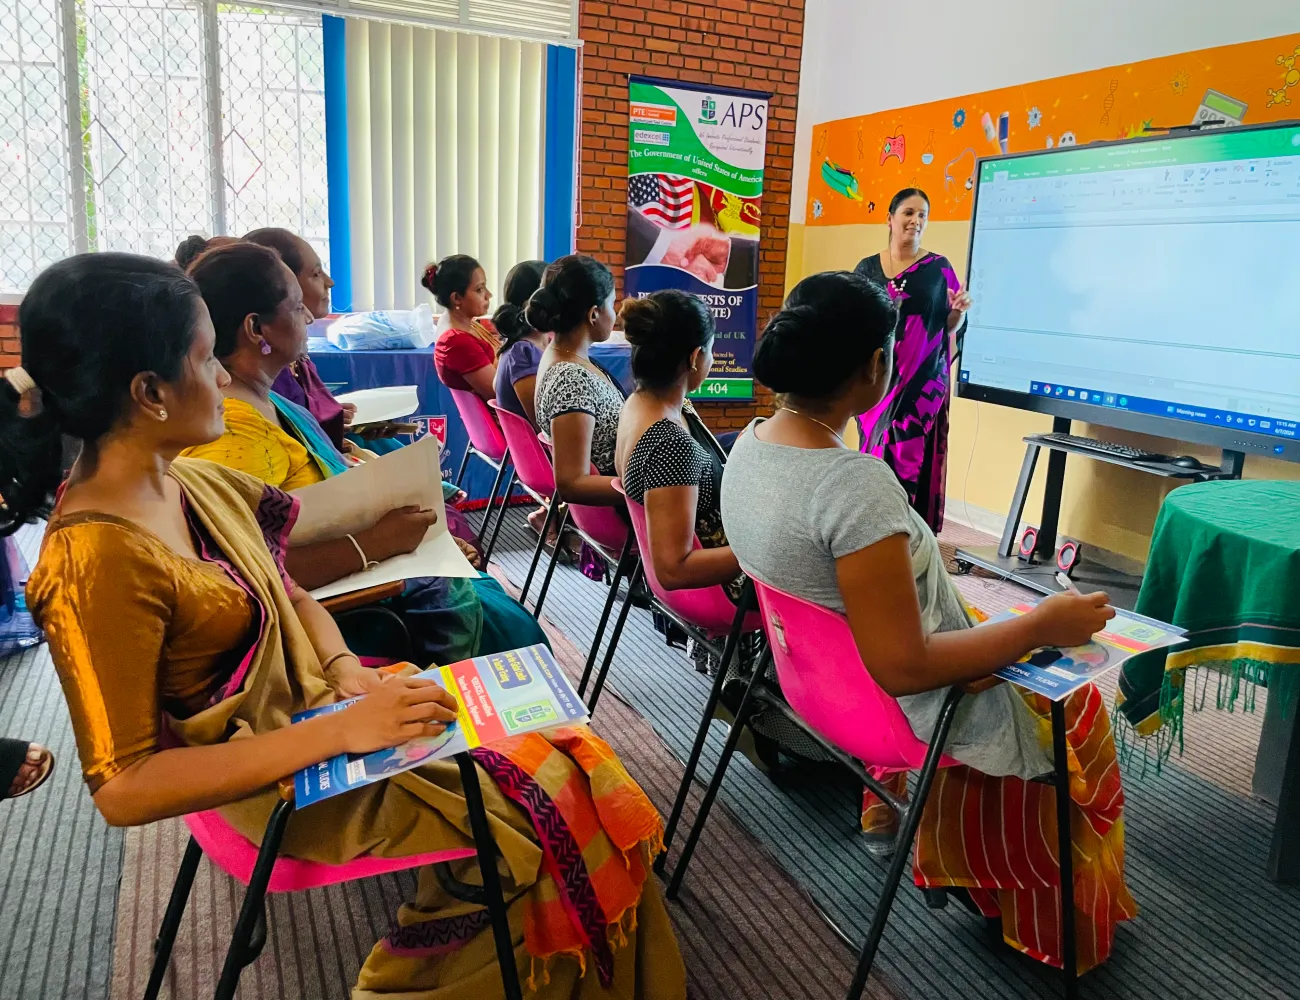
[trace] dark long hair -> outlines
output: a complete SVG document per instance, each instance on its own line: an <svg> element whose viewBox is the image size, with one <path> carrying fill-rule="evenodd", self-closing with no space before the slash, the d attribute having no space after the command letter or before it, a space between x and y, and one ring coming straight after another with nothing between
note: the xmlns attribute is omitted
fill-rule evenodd
<svg viewBox="0 0 1300 1000"><path fill-rule="evenodd" d="M639 388L662 389L673 384L681 375L691 354L696 350L708 346L715 338L716 328L711 311L699 297L679 290L670 289L655 292L643 298L626 300L620 309L626 338L631 347L631 364L633 375Z"/></svg>
<svg viewBox="0 0 1300 1000"><path fill-rule="evenodd" d="M275 250L287 266L298 276L302 271L305 262L301 255L298 238L289 230L276 227L268 227L255 230L241 238L245 241Z"/></svg>
<svg viewBox="0 0 1300 1000"><path fill-rule="evenodd" d="M533 328L542 332L565 333L578 327L586 317L591 308L601 306L614 290L614 280L610 271L604 264L589 256L574 254L559 258L546 268L541 286L530 299L525 312L527 321Z"/></svg>
<svg viewBox="0 0 1300 1000"><path fill-rule="evenodd" d="M908 187L899 191L891 198L888 209L888 213L892 215L902 203L911 197L918 196L925 202L928 210L931 204L928 196L922 189L915 187Z"/></svg>
<svg viewBox="0 0 1300 1000"><path fill-rule="evenodd" d="M214 352L219 359L229 358L236 350L240 330L249 315L254 314L269 318L275 315L291 292L278 253L271 248L248 242L238 242L214 249L201 256L190 268L190 273L209 309L216 335Z"/></svg>
<svg viewBox="0 0 1300 1000"><path fill-rule="evenodd" d="M540 285L546 265L543 260L528 260L516 264L507 275L503 292L504 300L491 319L503 341L497 353L500 358L513 344L535 332L525 318L525 308L530 298Z"/></svg>
<svg viewBox="0 0 1300 1000"><path fill-rule="evenodd" d="M36 385L40 397L20 410L21 398L8 379L0 379L0 538L50 513L63 473L63 436L93 445L117 425L127 408L133 378L149 371L166 383L179 379L193 339L200 298L194 282L172 264L147 257L118 253L94 253L75 256L52 265L34 279L19 308L21 365Z"/></svg>
<svg viewBox="0 0 1300 1000"><path fill-rule="evenodd" d="M427 264L421 278L421 284L434 295L436 301L445 308L451 309L451 295L456 294L463 295L468 291L473 275L481 266L475 258L464 254L456 254L445 258L441 262Z"/></svg>
<svg viewBox="0 0 1300 1000"><path fill-rule="evenodd" d="M812 400L833 399L865 367L880 348L888 351L897 321L897 312L886 291L860 274L846 271L828 271L805 277L791 292L780 311L768 322L758 342L753 363L755 377L774 392Z"/></svg>

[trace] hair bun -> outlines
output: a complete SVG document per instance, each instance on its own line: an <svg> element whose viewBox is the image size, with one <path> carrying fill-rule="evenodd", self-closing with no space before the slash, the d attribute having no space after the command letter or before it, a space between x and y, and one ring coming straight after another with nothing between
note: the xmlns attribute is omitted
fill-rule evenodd
<svg viewBox="0 0 1300 1000"><path fill-rule="evenodd" d="M430 292L434 292L434 287L437 275L437 265L434 261L427 265L422 274L421 281L422 286Z"/></svg>
<svg viewBox="0 0 1300 1000"><path fill-rule="evenodd" d="M658 335L658 328L663 319L663 311L658 302L650 296L625 300L620 310L626 340L633 346L647 346L654 342Z"/></svg>
<svg viewBox="0 0 1300 1000"><path fill-rule="evenodd" d="M534 330L547 333L554 332L561 305L558 294L552 286L542 285L530 298L525 308L524 314L527 322Z"/></svg>

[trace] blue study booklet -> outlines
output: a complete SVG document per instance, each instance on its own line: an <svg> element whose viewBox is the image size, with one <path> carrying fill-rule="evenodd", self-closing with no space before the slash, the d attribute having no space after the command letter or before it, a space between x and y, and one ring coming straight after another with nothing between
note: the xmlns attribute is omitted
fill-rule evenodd
<svg viewBox="0 0 1300 1000"><path fill-rule="evenodd" d="M434 761L507 737L588 719L586 708L544 644L472 658L442 667L434 667L415 675L435 680L458 697L458 718L438 736L411 740L396 747L364 754L342 754L298 771L294 780L297 807L302 807ZM358 699L351 699L294 714L293 723L345 709Z"/></svg>
<svg viewBox="0 0 1300 1000"><path fill-rule="evenodd" d="M1015 663L995 671L994 675L1054 701L1062 700L1078 689L1119 666L1132 655L1180 643L1187 630L1117 608L1116 617L1086 645L1074 647L1043 647L1032 651ZM1035 602L1026 602L991 618L984 625L1010 620L1033 609Z"/></svg>

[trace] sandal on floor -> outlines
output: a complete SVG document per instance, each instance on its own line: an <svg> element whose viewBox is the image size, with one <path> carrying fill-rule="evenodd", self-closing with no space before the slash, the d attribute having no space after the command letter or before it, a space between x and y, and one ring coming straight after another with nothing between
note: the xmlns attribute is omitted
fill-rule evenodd
<svg viewBox="0 0 1300 1000"><path fill-rule="evenodd" d="M55 759L51 751L46 748L37 746L40 756L37 762L28 762L28 755L35 745L23 740L7 738L0 738L0 800L20 797L36 790L48 779L54 769ZM9 791L23 766L29 763L38 763L37 775L23 788L11 795Z"/></svg>

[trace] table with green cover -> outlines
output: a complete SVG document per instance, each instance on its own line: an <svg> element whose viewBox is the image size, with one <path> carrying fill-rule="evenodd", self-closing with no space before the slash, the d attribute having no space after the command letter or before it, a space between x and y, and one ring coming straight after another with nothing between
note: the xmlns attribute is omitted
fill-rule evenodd
<svg viewBox="0 0 1300 1000"><path fill-rule="evenodd" d="M1300 837L1284 835L1300 829L1300 726L1293 726L1295 694L1300 683L1300 482L1258 481L1219 481L1183 486L1169 494L1159 511L1136 611L1187 628L1187 643L1166 654L1155 653L1133 658L1124 665L1119 683L1117 729L1121 742L1154 749L1159 760L1181 741L1186 669L1193 668L1218 672L1218 708L1231 708L1239 697L1249 701L1257 685L1269 689L1269 715L1256 766L1273 765L1281 776L1276 794L1278 810L1269 874L1281 880L1300 884Z"/></svg>

